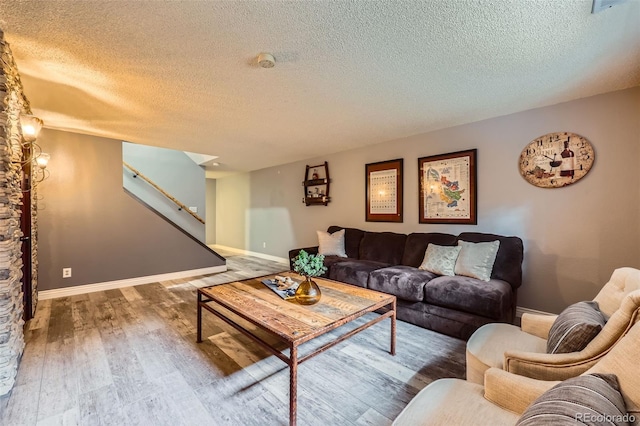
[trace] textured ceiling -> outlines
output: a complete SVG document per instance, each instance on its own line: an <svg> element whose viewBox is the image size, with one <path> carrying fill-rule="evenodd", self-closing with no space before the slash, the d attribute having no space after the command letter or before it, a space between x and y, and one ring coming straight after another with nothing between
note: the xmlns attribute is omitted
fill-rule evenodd
<svg viewBox="0 0 640 426"><path fill-rule="evenodd" d="M591 14L591 0L309 1L212 1L154 2L140 1L0 1L0 24L13 50L33 112L44 119L47 127L218 156L222 169L252 170L372 144L442 128L593 95L640 85L640 0L631 0L597 14ZM254 59L262 51L271 52L277 60L276 68L262 69Z"/></svg>

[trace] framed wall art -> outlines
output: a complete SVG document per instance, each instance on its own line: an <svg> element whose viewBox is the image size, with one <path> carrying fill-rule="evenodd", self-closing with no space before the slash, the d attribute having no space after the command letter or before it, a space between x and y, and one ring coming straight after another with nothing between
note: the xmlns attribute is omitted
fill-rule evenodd
<svg viewBox="0 0 640 426"><path fill-rule="evenodd" d="M403 222L403 159L395 159L395 160L366 164L365 168L366 174L366 221L375 222Z"/></svg>
<svg viewBox="0 0 640 426"><path fill-rule="evenodd" d="M434 224L477 224L477 193L476 182L477 176L476 159L477 149L419 158L418 162L419 178L419 223Z"/></svg>

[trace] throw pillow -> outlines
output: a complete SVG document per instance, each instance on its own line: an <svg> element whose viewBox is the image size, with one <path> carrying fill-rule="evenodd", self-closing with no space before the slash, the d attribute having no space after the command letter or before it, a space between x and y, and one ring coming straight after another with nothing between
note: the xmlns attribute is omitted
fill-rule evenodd
<svg viewBox="0 0 640 426"><path fill-rule="evenodd" d="M603 314L599 309L597 301L586 301L576 303L568 307L559 314L550 329L547 341L547 354L576 352L585 348L588 344L600 331L606 322Z"/></svg>
<svg viewBox="0 0 640 426"><path fill-rule="evenodd" d="M343 229L332 234L321 231L317 231L319 246L318 253L327 256L347 257L345 249L345 230Z"/></svg>
<svg viewBox="0 0 640 426"><path fill-rule="evenodd" d="M500 242L498 240L490 242L474 243L459 240L458 245L462 248L455 265L455 274L466 276L486 281L490 280L493 268L499 247Z"/></svg>
<svg viewBox="0 0 640 426"><path fill-rule="evenodd" d="M419 267L419 269L428 271L439 275L448 276L454 276L454 269L461 247L457 246L441 246L429 243L425 252L425 255L422 263Z"/></svg>
<svg viewBox="0 0 640 426"><path fill-rule="evenodd" d="M619 387L617 377L612 374L589 374L568 379L556 385L544 393L527 408L516 424L518 426L550 425L559 426L582 424L589 425L628 425L632 416L627 413L623 397Z"/></svg>

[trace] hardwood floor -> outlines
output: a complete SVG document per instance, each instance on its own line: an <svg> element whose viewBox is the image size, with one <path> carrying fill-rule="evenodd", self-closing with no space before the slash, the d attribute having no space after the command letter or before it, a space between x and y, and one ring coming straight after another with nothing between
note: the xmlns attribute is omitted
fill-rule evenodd
<svg viewBox="0 0 640 426"><path fill-rule="evenodd" d="M0 399L0 425L191 425L195 424L234 425L288 425L288 370L285 364L212 315L203 315L204 343L196 344L196 288L287 270L289 265L225 253L230 271L220 274L169 281L42 301L34 318L25 329L27 342L15 386L10 394ZM298 424L303 425L388 425L418 391L435 379L443 377L464 377L464 342L399 321L397 331L397 356L388 354L389 322L385 320L301 365L299 369L298 402Z"/></svg>

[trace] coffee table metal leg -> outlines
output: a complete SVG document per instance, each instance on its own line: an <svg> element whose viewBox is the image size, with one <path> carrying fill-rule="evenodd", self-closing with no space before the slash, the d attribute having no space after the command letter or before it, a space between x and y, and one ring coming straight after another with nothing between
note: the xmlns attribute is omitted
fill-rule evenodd
<svg viewBox="0 0 640 426"><path fill-rule="evenodd" d="M390 353L395 356L396 348L396 302L395 298L392 305L393 313L393 314L391 318L391 340L390 344L391 348Z"/></svg>
<svg viewBox="0 0 640 426"><path fill-rule="evenodd" d="M290 349L290 414L290 426L295 426L297 422L297 369L298 365L297 352L297 346L292 345Z"/></svg>
<svg viewBox="0 0 640 426"><path fill-rule="evenodd" d="M202 306L201 308L202 295L199 291L197 297L197 343L201 343L202 341Z"/></svg>

